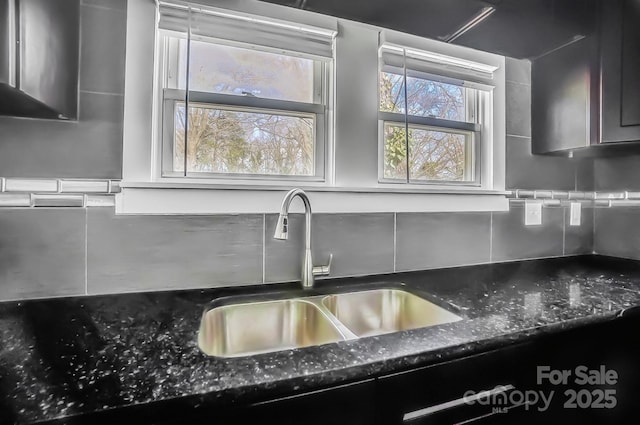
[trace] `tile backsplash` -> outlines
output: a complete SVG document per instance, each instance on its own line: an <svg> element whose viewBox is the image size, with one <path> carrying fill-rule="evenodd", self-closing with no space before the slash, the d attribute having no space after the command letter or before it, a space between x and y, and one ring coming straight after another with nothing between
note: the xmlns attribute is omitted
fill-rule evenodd
<svg viewBox="0 0 640 425"><path fill-rule="evenodd" d="M263 277L263 215L222 216L115 216L112 208L93 208L87 210L86 222L87 234L87 292L91 294L170 289L186 287L190 288L262 283Z"/></svg>
<svg viewBox="0 0 640 425"><path fill-rule="evenodd" d="M604 208L595 210L594 237L594 251L599 254L625 258L640 259L640 226L637 225L640 221L640 208L636 207L626 207L624 208Z"/></svg>
<svg viewBox="0 0 640 425"><path fill-rule="evenodd" d="M290 240L282 241L272 239L276 216L271 214L194 216L116 216L111 207L85 209L50 208L30 209L0 209L0 300L176 289L203 288L280 282L299 279L304 216L292 213ZM545 208L542 226L524 227L523 207L514 206L509 213L488 213L317 214L312 218L314 259L316 264L325 263L330 253L334 255L331 277L353 276L578 254L591 252L592 225L586 217L581 226L569 227L564 208Z"/></svg>
<svg viewBox="0 0 640 425"><path fill-rule="evenodd" d="M86 261L85 257L86 247L86 217L84 209L0 209L0 300L58 296L86 294Z"/></svg>
<svg viewBox="0 0 640 425"><path fill-rule="evenodd" d="M449 267L464 264L486 263L491 261L491 213L430 213L414 214L405 213L396 215L396 267L397 271L416 270L426 268Z"/></svg>
<svg viewBox="0 0 640 425"><path fill-rule="evenodd" d="M394 214L315 214L312 223L312 248L315 265L327 264L330 253L334 255L332 266L332 276L352 276L356 275L389 273L394 271ZM304 214L291 214L289 224L290 235L288 241L274 240L273 235L277 214L267 214L265 218L265 272L264 281L268 283L300 279L300 274L304 241Z"/></svg>

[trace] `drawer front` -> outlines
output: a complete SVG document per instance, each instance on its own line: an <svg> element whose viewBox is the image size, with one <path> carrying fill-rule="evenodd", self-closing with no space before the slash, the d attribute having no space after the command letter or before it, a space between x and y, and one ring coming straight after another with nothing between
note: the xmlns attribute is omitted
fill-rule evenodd
<svg viewBox="0 0 640 425"><path fill-rule="evenodd" d="M509 395L521 385L522 380L519 371L523 369L523 364L528 361L523 348L494 351L429 367L414 370L381 378L378 384L379 424L454 424L474 419L487 418L491 416L512 416L508 410L514 405L509 401L518 399ZM485 419L483 423L492 423Z"/></svg>

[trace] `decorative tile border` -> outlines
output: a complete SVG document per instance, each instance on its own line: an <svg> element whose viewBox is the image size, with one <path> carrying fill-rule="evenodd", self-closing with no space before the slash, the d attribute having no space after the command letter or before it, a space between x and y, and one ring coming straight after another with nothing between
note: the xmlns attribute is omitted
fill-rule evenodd
<svg viewBox="0 0 640 425"><path fill-rule="evenodd" d="M59 191L63 193L109 193L110 187L110 181L92 181L70 180L59 180Z"/></svg>
<svg viewBox="0 0 640 425"><path fill-rule="evenodd" d="M103 179L40 179L18 178L6 178L0 177L0 207L60 207L75 208L115 206L115 194L120 192L120 181Z"/></svg>
<svg viewBox="0 0 640 425"><path fill-rule="evenodd" d="M119 180L103 179L48 179L10 178L0 177L0 207L75 207L77 208L115 206L115 194L121 191ZM532 190L515 189L507 192L506 196L512 205L534 200L540 200L545 207L564 207L573 202L579 202L589 207L640 206L640 192L623 191L619 192Z"/></svg>
<svg viewBox="0 0 640 425"><path fill-rule="evenodd" d="M115 199L114 195L99 195L87 194L84 199L85 207L108 207L115 206Z"/></svg>
<svg viewBox="0 0 640 425"><path fill-rule="evenodd" d="M579 202L584 204L588 207L611 207L640 206L640 192L620 191L622 192L605 192L565 191L543 190L524 190L516 189L507 193L510 203L516 204L534 200L540 200L544 206L567 206L572 202Z"/></svg>
<svg viewBox="0 0 640 425"><path fill-rule="evenodd" d="M84 207L84 199L85 195L81 194L66 195L60 194L31 194L31 203L33 207Z"/></svg>
<svg viewBox="0 0 640 425"><path fill-rule="evenodd" d="M4 191L7 192L59 192L59 181L57 180L26 179L5 178Z"/></svg>
<svg viewBox="0 0 640 425"><path fill-rule="evenodd" d="M18 194L0 193L0 207L31 207L31 199L30 194Z"/></svg>

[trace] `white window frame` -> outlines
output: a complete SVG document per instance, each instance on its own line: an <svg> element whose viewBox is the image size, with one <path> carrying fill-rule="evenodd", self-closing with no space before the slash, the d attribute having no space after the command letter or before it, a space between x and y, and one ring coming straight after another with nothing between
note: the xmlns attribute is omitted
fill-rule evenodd
<svg viewBox="0 0 640 425"><path fill-rule="evenodd" d="M492 174L497 171L495 165L491 166L496 146L499 146L500 132L494 130L495 104L494 100L495 92L503 88L500 76L495 76L500 67L494 63L479 62L468 56L452 56L432 40L420 40L407 35L388 31L382 31L379 38L379 73L390 72L403 78L403 88L409 77L446 83L463 87L465 98L465 121L453 121L439 118L415 116L408 113L392 113L379 110L379 182L400 185L413 185L425 187L449 187L453 190L463 187L471 189L489 190L497 186ZM466 173L471 171L473 178L465 181L429 180L410 179L409 170L405 180L384 178L384 127L387 122L407 127L421 127L468 135L472 141L466 146L470 152L467 156ZM408 138L406 141L407 161L410 156ZM395 55L395 59L384 59L389 53Z"/></svg>
<svg viewBox="0 0 640 425"><path fill-rule="evenodd" d="M236 12L324 28L335 28L338 33L335 43L335 58L328 94L331 98L326 111L332 118L327 126L327 137L324 181L302 181L254 179L161 178L161 145L153 142L158 136L156 109L150 106L157 102L158 84L150 77L160 65L153 48L156 44L156 0L128 1L127 48L122 192L116 197L116 212L120 214L205 214L228 213L269 213L278 211L283 194L292 187L300 187L308 192L316 212L503 211L509 209L504 190L505 168L505 106L504 57L363 24L254 0L206 0L206 4ZM481 154L481 182L480 186L438 184L420 185L405 185L379 181L380 159L378 86L378 51L381 31L389 42L433 54L494 67L491 83L493 94L484 109L486 115L478 118L492 124L482 133ZM450 78L468 79L453 72Z"/></svg>
<svg viewBox="0 0 640 425"><path fill-rule="evenodd" d="M444 75L427 74L413 71L406 67L406 59L401 69L386 69L381 58L379 69L379 73L388 72L403 78L403 88L407 83L407 78L418 78L424 80L441 82L462 87L465 103L465 121L454 121L440 118L415 115L409 114L408 110L403 113L378 110L379 124L379 182L384 183L418 185L426 186L441 185L481 187L481 172L482 166L481 147L482 143L491 143L483 137L483 124L480 120L481 112L484 106L480 100L480 96L491 95L492 87L481 87L476 84L449 78ZM394 179L385 177L384 170L384 155L385 147L384 130L386 125L395 125L409 129L413 128L459 134L469 138L471 142L466 144L465 161L465 175L471 175L472 179L465 179L461 181L410 179L408 168L406 179ZM408 161L410 156L408 139L405 139ZM479 93L478 90L483 90L489 92L484 94ZM380 90L378 90L379 100L378 105L380 105ZM402 47L404 57L406 53Z"/></svg>
<svg viewBox="0 0 640 425"><path fill-rule="evenodd" d="M443 126L442 120L412 116L405 121L405 115L398 113L381 112L379 114L379 160L378 171L380 184L410 185L426 187L434 185L443 185L471 187L480 187L481 156L477 154L481 148L481 130L463 128L454 125L447 127ZM434 131L438 131L462 135L470 142L465 144L465 175L470 175L474 178L459 181L447 180L435 180L411 179L409 175L404 179L397 179L385 177L384 169L385 145L385 129L386 125L391 125L411 129ZM407 158L411 155L408 151Z"/></svg>
<svg viewBox="0 0 640 425"><path fill-rule="evenodd" d="M186 89L168 88L172 86L177 87L179 79L185 78L179 64L179 58L182 53L175 41L184 36L165 30L158 30L156 53L158 59L156 105L157 111L155 125L159 135L154 142L158 144L155 173L156 180L174 182L184 178L225 182L254 181L268 181L274 184L304 184L310 182L325 182L328 159L326 154L329 141L329 119L327 112L330 99L329 92L332 65L331 61L321 61L311 55L306 55L226 40L203 37L193 37L192 40L219 45L252 49L263 52L280 54L314 60L314 103L308 103L284 100L196 91L189 89L188 98ZM289 175L226 173L182 172L173 170L175 111L177 104L186 103L230 111L272 114L314 119L313 141L315 151L312 175Z"/></svg>

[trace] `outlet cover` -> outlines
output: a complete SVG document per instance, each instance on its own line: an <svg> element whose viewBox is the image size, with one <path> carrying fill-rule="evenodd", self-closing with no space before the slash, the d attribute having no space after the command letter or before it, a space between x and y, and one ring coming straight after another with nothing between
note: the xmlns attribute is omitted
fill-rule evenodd
<svg viewBox="0 0 640 425"><path fill-rule="evenodd" d="M542 224L542 201L526 201L525 204L525 226L538 225Z"/></svg>
<svg viewBox="0 0 640 425"><path fill-rule="evenodd" d="M579 202L572 202L570 205L570 226L580 226L581 222L581 203Z"/></svg>

